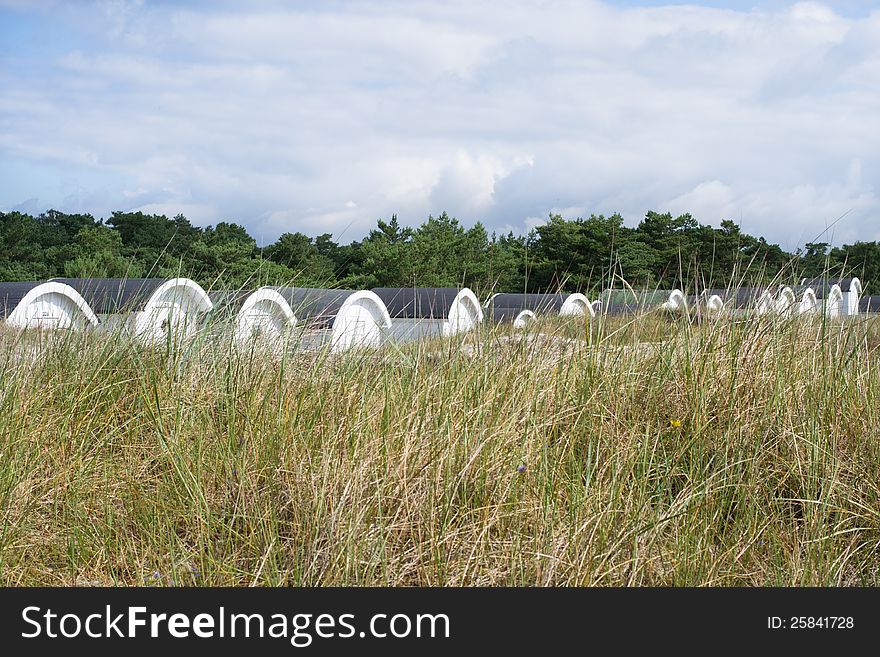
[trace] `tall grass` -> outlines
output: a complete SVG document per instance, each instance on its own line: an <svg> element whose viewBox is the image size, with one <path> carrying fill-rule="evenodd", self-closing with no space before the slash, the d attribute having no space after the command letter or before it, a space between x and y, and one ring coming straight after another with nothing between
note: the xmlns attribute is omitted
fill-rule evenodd
<svg viewBox="0 0 880 657"><path fill-rule="evenodd" d="M692 322L653 314L583 323L576 320L543 320L524 332L487 327L469 336L339 355L293 352L274 357L215 337L153 351L133 344L120 336L0 333L0 580L1 584L310 585L844 585L880 583L880 377L877 330L872 322L765 318Z"/></svg>

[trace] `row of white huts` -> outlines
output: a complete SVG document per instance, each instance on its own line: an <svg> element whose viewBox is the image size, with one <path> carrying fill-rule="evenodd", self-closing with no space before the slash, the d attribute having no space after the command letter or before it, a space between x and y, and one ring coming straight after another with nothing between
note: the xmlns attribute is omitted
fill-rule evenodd
<svg viewBox="0 0 880 657"><path fill-rule="evenodd" d="M643 293L618 302L610 291L591 303L583 294L493 294L483 305L469 288L376 288L368 291L268 286L250 291L222 291L209 293L191 279L107 279L59 278L46 281L0 283L0 319L13 328L84 329L90 327L123 331L151 344L191 334L203 327L207 317L226 318L238 343L258 338L286 345L294 334L305 348L328 344L337 352L356 346L377 346L386 341L404 342L430 336L450 336L473 329L487 318L497 323L508 322L519 328L541 315L593 317L597 314L625 314L660 308L671 312L702 308L708 313L766 313L846 315L880 312L880 297L862 297L859 279L803 281L798 286L764 289L705 290L691 297L680 291Z"/></svg>
<svg viewBox="0 0 880 657"><path fill-rule="evenodd" d="M863 297L861 281L857 278L802 280L799 285L760 288L706 289L695 295L687 295L680 290L672 290L662 305L665 310L676 311L690 310L703 311L710 315L725 313L736 315L746 314L761 315L772 313L788 316L801 315L824 315L831 318L864 314L877 314L880 310L880 297L873 296Z"/></svg>
<svg viewBox="0 0 880 657"><path fill-rule="evenodd" d="M449 336L467 331L482 323L485 315L520 326L540 314L584 315L592 312L592 306L582 294L496 295L483 306L469 288L376 288L372 290L351 290L266 286L255 290L206 292L199 284L187 278L163 279L127 279L59 278L46 281L0 283L0 317L8 327L79 330L93 327L111 331L123 331L151 344L191 335L205 326L207 317L227 319L236 340L243 343L257 336L266 341L286 344L294 334L305 348L329 344L336 352L356 346L377 346L386 341L404 342L430 336Z"/></svg>

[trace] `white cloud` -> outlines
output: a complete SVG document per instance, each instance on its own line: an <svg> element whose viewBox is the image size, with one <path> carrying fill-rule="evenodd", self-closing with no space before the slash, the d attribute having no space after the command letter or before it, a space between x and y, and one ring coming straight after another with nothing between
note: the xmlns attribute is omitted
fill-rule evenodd
<svg viewBox="0 0 880 657"><path fill-rule="evenodd" d="M689 210L703 223L733 218L747 230L787 244L808 239L845 212L835 237L880 239L880 130L880 10L862 18L843 18L826 3L803 2L775 10L734 11L690 6L618 9L600 2L535 1L474 3L346 2L306 7L283 4L247 13L208 3L196 9L126 2L97 4L92 11L50 11L89 39L32 73L0 72L0 153L4 158L106 172L130 182L124 188L77 191L77 204L92 199L98 214L129 208L182 212L203 223L236 219L267 240L286 230L331 231L353 239L393 212L412 224L445 210L469 223L479 219L497 230L528 229L553 210L580 214L621 212L634 223L649 209ZM0 199L5 208L27 201L29 197Z"/></svg>

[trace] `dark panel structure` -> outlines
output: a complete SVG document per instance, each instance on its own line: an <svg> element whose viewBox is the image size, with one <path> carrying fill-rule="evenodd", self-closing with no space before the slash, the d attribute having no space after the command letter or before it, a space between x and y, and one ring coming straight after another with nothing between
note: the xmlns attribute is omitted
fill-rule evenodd
<svg viewBox="0 0 880 657"><path fill-rule="evenodd" d="M344 303L355 291L351 290L316 288L284 287L271 287L287 301L298 321L314 328L330 328Z"/></svg>
<svg viewBox="0 0 880 657"><path fill-rule="evenodd" d="M613 316L619 316L636 314L652 308L636 302L630 302L622 301L599 305L598 313Z"/></svg>
<svg viewBox="0 0 880 657"><path fill-rule="evenodd" d="M756 306L758 302L761 298L768 290L764 288L749 288L718 289L706 289L700 294L701 299L708 299L712 296L717 296L721 298L724 303L725 307L737 309L744 309Z"/></svg>
<svg viewBox="0 0 880 657"><path fill-rule="evenodd" d="M50 281L66 284L77 291L97 315L105 315L142 311L151 297L160 286L166 283L166 279L158 278L54 278Z"/></svg>
<svg viewBox="0 0 880 657"><path fill-rule="evenodd" d="M497 323L514 322L524 310L519 309L498 307L493 305L492 310L492 320Z"/></svg>
<svg viewBox="0 0 880 657"><path fill-rule="evenodd" d="M220 316L224 317L234 315L239 311L249 296L253 294L254 290L218 290L207 293L213 305L213 314L215 317Z"/></svg>
<svg viewBox="0 0 880 657"><path fill-rule="evenodd" d="M34 282L4 282L0 283L0 319L5 319L18 305L29 292L41 284L46 281L36 281Z"/></svg>
<svg viewBox="0 0 880 657"><path fill-rule="evenodd" d="M492 317L497 321L499 316L505 319L512 317L516 325L523 326L528 321L540 315L594 316L594 309L587 298L580 293L566 294L516 293L499 293L494 295L488 300L487 305ZM516 320L520 313L528 312L528 316Z"/></svg>
<svg viewBox="0 0 880 657"><path fill-rule="evenodd" d="M538 314L558 314L566 300L571 295L567 294L516 293L501 293L495 295L490 301L492 308L496 307L520 310L530 310Z"/></svg>
<svg viewBox="0 0 880 657"><path fill-rule="evenodd" d="M460 292L462 288L373 288L372 290L384 303L392 319L446 319L454 301Z"/></svg>
<svg viewBox="0 0 880 657"><path fill-rule="evenodd" d="M880 296L875 295L871 296L862 297L859 302L859 309L860 313L869 314L876 314L880 313Z"/></svg>

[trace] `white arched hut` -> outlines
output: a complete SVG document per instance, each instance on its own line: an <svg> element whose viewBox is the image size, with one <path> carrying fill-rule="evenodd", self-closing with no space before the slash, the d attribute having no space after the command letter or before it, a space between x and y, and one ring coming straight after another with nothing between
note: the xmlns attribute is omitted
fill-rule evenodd
<svg viewBox="0 0 880 657"><path fill-rule="evenodd" d="M297 321L297 326L302 329L301 343L304 348L313 349L329 345L331 351L338 352L357 347L376 347L381 345L391 328L391 319L383 301L371 291L360 291L316 288L274 287L273 289L285 299Z"/></svg>
<svg viewBox="0 0 880 657"><path fill-rule="evenodd" d="M493 308L493 318L496 308L508 310L504 317L514 311L519 312L529 310L534 316L547 315L572 316L594 316L594 310L587 297L579 293L495 293L487 302L487 307Z"/></svg>
<svg viewBox="0 0 880 657"><path fill-rule="evenodd" d="M773 306L773 311L778 314L784 317L788 317L798 313L800 301L792 287L786 286L780 288Z"/></svg>
<svg viewBox="0 0 880 657"><path fill-rule="evenodd" d="M791 288L798 301L795 313L799 315L808 315L819 314L821 311L820 303L813 288L807 285L798 285Z"/></svg>
<svg viewBox="0 0 880 657"><path fill-rule="evenodd" d="M67 285L76 290L94 311L107 330L121 330L148 344L158 344L171 339L177 340L190 338L200 326L203 316L214 307L208 295L196 282L186 278L163 279L159 278L140 279L132 278L65 278L52 280Z"/></svg>
<svg viewBox="0 0 880 657"><path fill-rule="evenodd" d="M710 290L703 290L699 297L701 303L705 309L708 315L712 316L720 314L724 308L724 298L720 295Z"/></svg>
<svg viewBox="0 0 880 657"><path fill-rule="evenodd" d="M672 289L666 301L660 306L662 310L670 312L685 312L688 308L688 299L682 291L678 289Z"/></svg>
<svg viewBox="0 0 880 657"><path fill-rule="evenodd" d="M430 336L437 337L447 337L471 330L478 326L484 319L483 311L477 298L469 288L374 288L373 291L385 304L392 319L391 338L396 341L408 341Z"/></svg>
<svg viewBox="0 0 880 657"><path fill-rule="evenodd" d="M216 310L220 316L231 321L233 338L238 347L258 344L274 349L282 349L288 344L297 320L287 300L276 290L270 287L262 287L252 291L243 290L228 292L212 292L210 296Z"/></svg>
<svg viewBox="0 0 880 657"><path fill-rule="evenodd" d="M81 330L98 324L98 319L91 307L73 287L57 281L39 282L10 282L0 283L0 316L7 326L17 328L65 329Z"/></svg>

